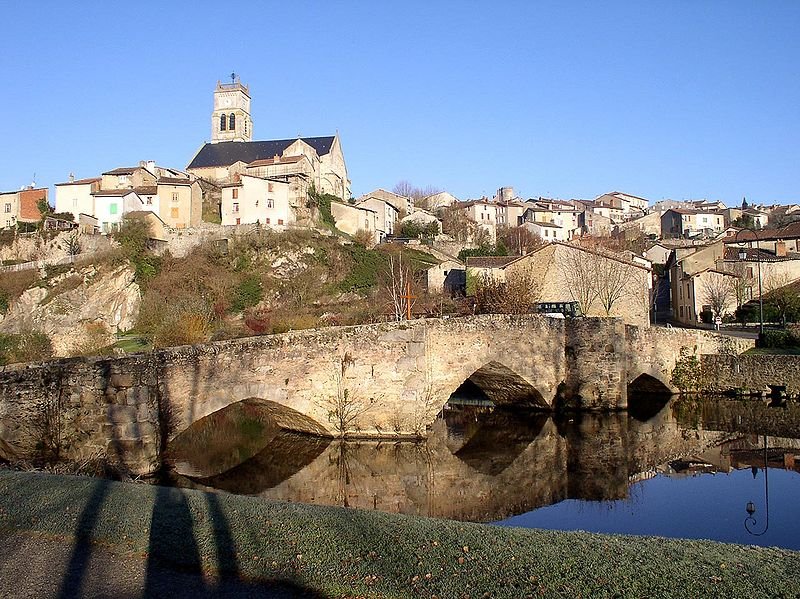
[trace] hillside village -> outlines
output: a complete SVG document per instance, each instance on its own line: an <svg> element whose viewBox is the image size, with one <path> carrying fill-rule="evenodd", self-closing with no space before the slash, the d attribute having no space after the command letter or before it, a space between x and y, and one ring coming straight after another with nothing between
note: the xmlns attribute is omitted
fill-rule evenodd
<svg viewBox="0 0 800 599"><path fill-rule="evenodd" d="M361 317L367 320L402 317L398 302L414 300L413 315L429 315L432 297L444 297L453 312L563 312L566 304L588 316L618 316L637 326L668 322L675 326L709 327L733 320L754 322L752 303L766 297L783 321L793 317L800 278L800 205L738 205L732 208L719 201L651 201L620 191L605 192L593 199L521 198L508 186L500 187L494 196L462 199L438 189L419 190L406 182L353 197L340 134L254 142L249 87L235 79L214 87L210 142L202 144L184 169L143 160L134 165L108 165L109 171L72 175L55 185L55 198L49 198L49 188L32 185L0 194L2 217L0 299L0 334L18 334L40 326L28 317L51 301L63 279L48 277L47 268L64 268L72 290L95 276L90 259L119 245L119 234L132 219L145 225L149 253L197 262L198 248L219 247L224 255L248 236L294 234L292 243L267 242L274 264L296 264L278 276L284 289L300 271L323 282L346 280L349 275L310 270L307 256L338 255L336 247L357 245L378 254L350 253L342 259L351 266L376 259L391 278L408 279L408 289L394 290L384 304ZM118 269L103 298L117 307L105 316L97 298L80 300L96 308L79 316L82 326L96 325L105 332L95 349L136 325L142 273L159 270L152 260L130 272ZM322 307L304 322L291 321L290 328L359 321ZM269 332L269 327L255 325L267 310L260 296L240 317L251 324L239 334ZM76 326L76 320L62 320L53 325L51 313L47 334L55 337ZM346 293L367 289L339 287L337 299L315 302L347 304L358 300ZM410 273L397 272L392 251L400 246ZM11 273L32 273L27 284L10 283ZM76 352L75 344L57 343L58 356ZM225 268L223 261L211 262L210 269ZM444 299L439 301L439 314L446 313ZM202 340L213 337L209 332L191 339ZM245 261L259 261L252 252ZM112 299L118 291L125 300ZM292 255L280 256L281 247Z"/></svg>

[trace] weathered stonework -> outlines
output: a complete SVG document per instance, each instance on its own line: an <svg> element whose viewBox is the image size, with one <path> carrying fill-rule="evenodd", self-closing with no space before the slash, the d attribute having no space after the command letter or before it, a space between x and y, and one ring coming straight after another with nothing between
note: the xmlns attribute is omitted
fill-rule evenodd
<svg viewBox="0 0 800 599"><path fill-rule="evenodd" d="M593 410L626 409L628 386L646 375L649 382L671 391L670 374L683 346L699 352L745 351L753 341L739 340L727 341L710 332L625 326L620 319L591 318L567 320L537 316L486 315L469 318L425 320L301 331L173 348L118 358L67 359L39 364L8 366L0 371L0 451L29 459L42 449L43 439L58 448L65 459L80 461L95 457L116 461L136 472L150 472L159 464L161 446L199 419L248 397L268 400L287 412L286 422L296 422L301 432L337 434L334 404L344 394L360 413L348 432L371 436L423 432L452 393L469 378L498 403L532 403L546 409L562 406Z"/></svg>
<svg viewBox="0 0 800 599"><path fill-rule="evenodd" d="M702 390L721 392L736 390L746 394L760 394L768 392L770 385L784 385L788 394L795 397L800 396L800 356L788 355L702 355L700 359L702 386Z"/></svg>

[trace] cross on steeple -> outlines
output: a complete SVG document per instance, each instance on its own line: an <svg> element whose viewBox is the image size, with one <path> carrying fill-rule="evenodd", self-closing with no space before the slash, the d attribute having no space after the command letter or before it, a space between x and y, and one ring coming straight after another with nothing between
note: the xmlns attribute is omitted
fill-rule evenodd
<svg viewBox="0 0 800 599"><path fill-rule="evenodd" d="M233 84L236 80L236 73L234 72L233 71L230 75Z"/></svg>

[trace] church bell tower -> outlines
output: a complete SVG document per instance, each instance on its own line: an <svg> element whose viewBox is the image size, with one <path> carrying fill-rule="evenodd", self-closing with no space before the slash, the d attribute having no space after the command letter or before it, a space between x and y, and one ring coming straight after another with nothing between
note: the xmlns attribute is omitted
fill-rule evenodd
<svg viewBox="0 0 800 599"><path fill-rule="evenodd" d="M214 107L212 115L212 130L211 143L230 141L241 141L248 142L252 140L252 122L250 114L250 99L248 86L242 85L236 73L231 73L231 83L222 83L218 80L214 93Z"/></svg>

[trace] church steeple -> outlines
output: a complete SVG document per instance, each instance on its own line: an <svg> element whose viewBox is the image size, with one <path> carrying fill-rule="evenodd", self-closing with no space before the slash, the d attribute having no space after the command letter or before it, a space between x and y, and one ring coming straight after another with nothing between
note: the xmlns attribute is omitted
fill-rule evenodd
<svg viewBox="0 0 800 599"><path fill-rule="evenodd" d="M214 109L212 115L212 130L211 143L227 141L252 141L252 120L250 114L250 99L248 86L241 84L239 78L235 73L231 73L231 83L222 83L218 80L214 93Z"/></svg>

